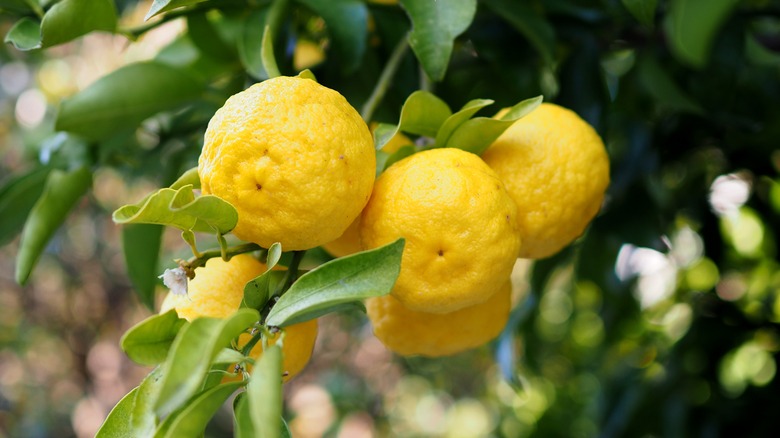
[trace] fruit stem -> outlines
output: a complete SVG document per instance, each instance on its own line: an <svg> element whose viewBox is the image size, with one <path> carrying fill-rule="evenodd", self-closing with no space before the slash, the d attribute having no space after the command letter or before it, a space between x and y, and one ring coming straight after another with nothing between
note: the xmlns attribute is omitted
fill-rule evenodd
<svg viewBox="0 0 780 438"><path fill-rule="evenodd" d="M367 124L370 122L376 108L383 98L391 84L393 78L398 69L403 58L409 46L408 41L408 36L404 36L399 40L381 74L376 85L367 101L364 104L361 111L361 116Z"/></svg>
<svg viewBox="0 0 780 438"><path fill-rule="evenodd" d="M193 272L196 268L204 266L209 259L222 256L225 261L229 261L234 256L240 254L261 250L262 248L258 245L254 243L247 243L227 248L224 252L224 258L223 255L223 250L220 248L200 252L198 256L193 257L186 261L179 262L179 266L186 270L184 271Z"/></svg>
<svg viewBox="0 0 780 438"><path fill-rule="evenodd" d="M288 268L287 275L284 286L282 290L285 291L297 280L298 276L298 271L300 263L306 251L305 250L301 251L294 251L292 259L290 264Z"/></svg>

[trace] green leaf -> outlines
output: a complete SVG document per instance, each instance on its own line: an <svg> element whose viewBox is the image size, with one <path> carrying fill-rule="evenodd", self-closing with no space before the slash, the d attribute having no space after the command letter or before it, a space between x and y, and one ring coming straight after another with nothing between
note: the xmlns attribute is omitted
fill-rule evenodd
<svg viewBox="0 0 780 438"><path fill-rule="evenodd" d="M102 31L115 32L117 24L117 13L113 0L62 0L50 8L44 16L41 25L42 47L49 47L67 42L93 31Z"/></svg>
<svg viewBox="0 0 780 438"><path fill-rule="evenodd" d="M132 415L132 426L136 433L132 436L152 436L157 425L157 418L153 408L161 387L162 379L162 374L161 367L158 366L153 369L144 379L139 386L135 399Z"/></svg>
<svg viewBox="0 0 780 438"><path fill-rule="evenodd" d="M254 323L259 320L259 313L251 309L240 309L227 319L205 318L198 318L182 328L173 343L165 362L161 365L163 378L158 398L155 403L155 411L161 418L182 406L187 400L199 390L212 361L223 348L228 346L232 340Z"/></svg>
<svg viewBox="0 0 780 438"><path fill-rule="evenodd" d="M28 12L31 10L31 6L28 1L24 0L0 0L0 9L10 12Z"/></svg>
<svg viewBox="0 0 780 438"><path fill-rule="evenodd" d="M41 47L41 31L39 22L29 17L24 17L19 20L13 25L4 38L4 43L11 43L16 49L24 51L36 49Z"/></svg>
<svg viewBox="0 0 780 438"><path fill-rule="evenodd" d="M234 400L233 406L234 414L234 438L255 438L257 435L253 427L249 412L248 404L246 395L246 391L238 394Z"/></svg>
<svg viewBox="0 0 780 438"><path fill-rule="evenodd" d="M184 187L184 186L191 185L193 189L201 189L201 184L197 166L186 171L169 187L174 190L178 190Z"/></svg>
<svg viewBox="0 0 780 438"><path fill-rule="evenodd" d="M164 228L158 225L144 224L129 224L122 229L122 248L128 275L141 302L152 311L154 306L154 295L157 283L157 276L162 236Z"/></svg>
<svg viewBox="0 0 780 438"><path fill-rule="evenodd" d="M127 65L103 77L82 91L62 102L56 120L56 129L71 132L92 140L102 140L115 135L117 131L136 128L142 121L160 112L175 109L198 98L205 88L203 83L192 77L186 71L158 62L150 61Z"/></svg>
<svg viewBox="0 0 780 438"><path fill-rule="evenodd" d="M114 407L96 433L95 438L107 438L124 437L141 436L133 426L132 421L133 410L135 405L135 398L140 388L136 387L123 397Z"/></svg>
<svg viewBox="0 0 780 438"><path fill-rule="evenodd" d="M445 145L454 131L481 109L495 102L493 100L485 99L474 99L465 104L462 109L448 117L441 126L436 136L435 144L440 145Z"/></svg>
<svg viewBox="0 0 780 438"><path fill-rule="evenodd" d="M269 78L282 76L275 59L273 45L271 27L266 25L263 34L261 48L261 55L262 65Z"/></svg>
<svg viewBox="0 0 780 438"><path fill-rule="evenodd" d="M438 147L450 147L462 149L473 153L479 155L483 152L508 128L517 120L528 114L541 104L543 98L539 96L534 98L524 100L511 108L509 112L499 119L480 117L468 120L459 126L453 133L445 145L441 145L437 144Z"/></svg>
<svg viewBox="0 0 780 438"><path fill-rule="evenodd" d="M232 348L222 348L212 362L212 365L218 365L233 364L242 362L248 359L240 352Z"/></svg>
<svg viewBox="0 0 780 438"><path fill-rule="evenodd" d="M445 75L454 44L454 39L466 30L473 20L476 10L476 0L423 1L415 0L401 0L401 4L411 19L413 27L409 37L409 42L427 75L434 81L441 81Z"/></svg>
<svg viewBox="0 0 780 438"><path fill-rule="evenodd" d="M243 385L243 382L228 382L213 387L203 392L188 402L182 410L173 414L166 418L155 433L154 438L160 438L196 437L202 436L208 423L211 419L230 396Z"/></svg>
<svg viewBox="0 0 780 438"><path fill-rule="evenodd" d="M398 125L378 124L374 131L374 138L377 151L386 145L399 131L431 137L435 137L443 123L452 114L450 109L446 103L431 93L424 91L415 91L406 100L402 108Z"/></svg>
<svg viewBox="0 0 780 438"><path fill-rule="evenodd" d="M242 304L247 307L261 310L269 300L276 289L276 286L283 282L286 275L286 271L272 271L280 260L282 253L281 245L277 242L268 249L267 262L267 271L247 283L244 289L244 296Z"/></svg>
<svg viewBox="0 0 780 438"><path fill-rule="evenodd" d="M411 145L407 145L400 148L386 159L383 164L383 170L387 169L393 164L407 157L412 155L416 152L416 148Z"/></svg>
<svg viewBox="0 0 780 438"><path fill-rule="evenodd" d="M0 246L9 242L20 232L29 213L43 191L45 183L51 169L47 167L38 167L28 173L13 178L6 182L0 189Z"/></svg>
<svg viewBox="0 0 780 438"><path fill-rule="evenodd" d="M156 365L164 362L173 343L181 328L186 324L186 320L179 318L176 311L172 309L162 314L150 316L129 329L121 338L121 347L130 359L141 365Z"/></svg>
<svg viewBox="0 0 780 438"><path fill-rule="evenodd" d="M23 228L19 252L18 251L15 277L18 284L25 284L47 243L65 219L67 215L77 202L91 186L92 175L88 168L81 168L71 172L54 170L49 174L42 194L32 208Z"/></svg>
<svg viewBox="0 0 780 438"><path fill-rule="evenodd" d="M145 17L144 20L148 20L153 17L159 14L181 7L193 5L199 3L206 1L207 0L154 0L153 4Z"/></svg>
<svg viewBox="0 0 780 438"><path fill-rule="evenodd" d="M672 0L666 23L669 47L672 52L680 61L697 68L704 67L709 58L713 41L718 30L734 8L738 4L738 0Z"/></svg>
<svg viewBox="0 0 780 438"><path fill-rule="evenodd" d="M301 78L313 80L317 83L317 81L316 77L312 71L308 69L305 69L300 72L297 76Z"/></svg>
<svg viewBox="0 0 780 438"><path fill-rule="evenodd" d="M623 4L634 17L641 23L651 28L654 27L654 23L657 4L657 0L622 0Z"/></svg>
<svg viewBox="0 0 780 438"><path fill-rule="evenodd" d="M247 385L247 406L253 429L258 437L269 438L280 438L281 427L282 403L282 349L277 345L273 345L264 350L259 362L254 369Z"/></svg>
<svg viewBox="0 0 780 438"><path fill-rule="evenodd" d="M203 11L198 13L190 14L186 16L188 34L191 40L202 53L217 60L228 61L233 60L236 54L233 47L228 45L222 38L212 22L209 20L207 12Z"/></svg>
<svg viewBox="0 0 780 438"><path fill-rule="evenodd" d="M186 185L177 190L166 188L161 189L149 195L138 203L121 207L113 213L113 221L119 224L141 223L173 226L184 231L215 232L219 234L225 234L234 228L238 219L238 213L231 204L213 195L203 195L195 198L191 185Z"/></svg>
<svg viewBox="0 0 780 438"><path fill-rule="evenodd" d="M552 64L555 58L555 32L552 26L537 9L533 7L527 2L521 2L510 0L484 0L485 5L503 18L523 35L543 58L545 64Z"/></svg>
<svg viewBox="0 0 780 438"><path fill-rule="evenodd" d="M239 58L247 72L256 79L264 80L270 77L263 66L263 51L262 47L264 30L266 26L269 8L260 8L262 9L253 10L250 14L244 21L241 34L238 43Z"/></svg>
<svg viewBox="0 0 780 438"><path fill-rule="evenodd" d="M266 319L268 325L282 327L316 318L330 312L335 308L346 303L362 300L366 298L384 295L390 292L400 271L401 257L404 245L404 238L375 249L332 260L301 276L275 304Z"/></svg>
<svg viewBox="0 0 780 438"><path fill-rule="evenodd" d="M705 113L704 109L696 102L680 87L675 83L673 78L661 67L653 57L645 56L639 59L638 71L639 81L645 89L657 102L662 107L669 110L692 113L701 115Z"/></svg>
<svg viewBox="0 0 780 438"><path fill-rule="evenodd" d="M334 47L345 72L352 72L359 67L366 49L366 42L368 38L368 9L364 1L360 0L298 0L298 2L308 7L325 21L328 32L334 43Z"/></svg>

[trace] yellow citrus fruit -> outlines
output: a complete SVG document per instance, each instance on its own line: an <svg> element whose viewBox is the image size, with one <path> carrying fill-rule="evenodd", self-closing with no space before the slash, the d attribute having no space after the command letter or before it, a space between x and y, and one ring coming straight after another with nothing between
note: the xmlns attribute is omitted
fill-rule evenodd
<svg viewBox="0 0 780 438"><path fill-rule="evenodd" d="M369 198L375 176L376 159L373 141L367 126L353 107L337 92L308 79L293 77L277 77L255 85L231 97L209 122L198 167L203 193L216 195L232 204L239 213L238 223L233 232L238 238L267 247L279 241L285 251L309 249L333 240L341 235L360 213Z"/></svg>
<svg viewBox="0 0 780 438"><path fill-rule="evenodd" d="M446 313L484 302L498 289L511 272L520 247L520 240L517 228L517 209L498 177L477 155L458 149L442 148L417 153L390 166L377 180L372 196L361 217L360 235L364 248L375 248L403 237L406 241L403 253L401 270L392 294L410 310L434 313Z"/></svg>
<svg viewBox="0 0 780 438"><path fill-rule="evenodd" d="M540 107L516 122L499 137L482 156L504 182L520 213L519 222L523 244L519 257L528 258L543 258L554 254L580 236L600 208L609 182L609 161L603 142L595 130L574 112L554 104L543 103Z"/></svg>
<svg viewBox="0 0 780 438"><path fill-rule="evenodd" d="M411 311L391 295L366 300L367 314L373 326L375 336L392 351L404 356L419 355L434 357L450 355L485 344L497 336L506 324L509 316L511 295L511 281L504 280L504 285L485 302L464 308L451 313L439 314Z"/></svg>
<svg viewBox="0 0 780 438"><path fill-rule="evenodd" d="M168 294L161 306L161 314L174 308L180 317L190 321L198 317L226 318L238 310L244 295L244 286L249 281L266 271L266 266L246 253L232 257L227 263L220 258L209 259L204 267L195 269L195 278L189 281L187 295ZM286 327L283 348L283 368L287 373L285 379L289 379L302 370L309 361L317 335L317 320L313 320ZM257 360L262 353L262 346L258 343L249 354ZM239 337L239 342L243 344L249 339L249 334L244 334ZM275 344L278 335L271 341Z"/></svg>
<svg viewBox="0 0 780 438"><path fill-rule="evenodd" d="M322 246L327 252L335 257L341 257L359 252L363 249L361 245L359 233L359 222L360 216L358 216L342 235L336 239ZM391 154L404 146L414 144L411 140L399 131L388 141L382 149L382 151ZM378 124L373 122L370 127L372 132Z"/></svg>

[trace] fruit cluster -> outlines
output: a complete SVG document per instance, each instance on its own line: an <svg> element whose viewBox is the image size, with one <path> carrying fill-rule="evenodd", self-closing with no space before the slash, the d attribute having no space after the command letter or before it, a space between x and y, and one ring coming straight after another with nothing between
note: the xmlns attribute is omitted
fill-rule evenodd
<svg viewBox="0 0 780 438"><path fill-rule="evenodd" d="M377 337L390 349L402 355L445 356L481 345L496 337L506 324L511 306L511 273L517 258L542 258L554 254L580 236L600 208L609 179L609 163L603 143L593 128L571 111L552 104L544 104L513 124L481 157L461 149L426 147L388 167L375 181L376 161L373 139L365 122L340 94L304 77L278 77L255 85L229 99L210 121L198 167L203 194L213 194L231 203L240 214L234 235L265 247L279 241L285 250L303 250L321 246L337 257L381 246L402 237L405 241L400 272L391 295L368 299L366 309ZM217 258L198 270L186 296L168 296L162 309L175 308L181 317L225 316L239 307L245 283L266 270L264 265L246 254L225 262ZM284 348L285 370L292 376L308 361L316 333L316 322L289 326ZM394 148L411 141L400 134L384 148Z"/></svg>

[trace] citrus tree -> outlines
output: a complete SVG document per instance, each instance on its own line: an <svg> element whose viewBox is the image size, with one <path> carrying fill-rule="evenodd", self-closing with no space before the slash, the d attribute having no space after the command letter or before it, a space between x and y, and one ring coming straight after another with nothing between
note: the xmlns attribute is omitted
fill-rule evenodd
<svg viewBox="0 0 780 438"><path fill-rule="evenodd" d="M778 99L777 8L772 2L621 0L511 2L507 0L256 0L154 0L140 22L129 18L137 2L104 0L0 0L7 47L2 57L31 62L89 34L112 32L134 46L170 22L183 24L174 39L148 59L121 66L61 100L35 154L3 176L0 191L0 242L16 244L15 279L22 286L34 275L37 262L70 213L95 189L93 173L109 167L127 179L152 179L158 188L107 214L121 229L123 254L138 300L154 313L123 334L121 346L128 357L152 371L111 410L97 436L201 436L218 410L231 399L235 436L287 436L282 387L308 364L318 332L317 318L336 312L364 312L378 340L424 373L427 364L457 363L457 354L491 343L500 377L494 426L480 432L501 435L704 435L710 431L766 434L773 422L757 418L745 430L739 417L760 407L777 406L775 377L780 313L780 279L772 230L780 209L777 147ZM189 253L171 257L164 243L165 229L177 230ZM159 309L155 303L163 284L166 294ZM459 380L454 376L444 387L454 391Z"/></svg>

